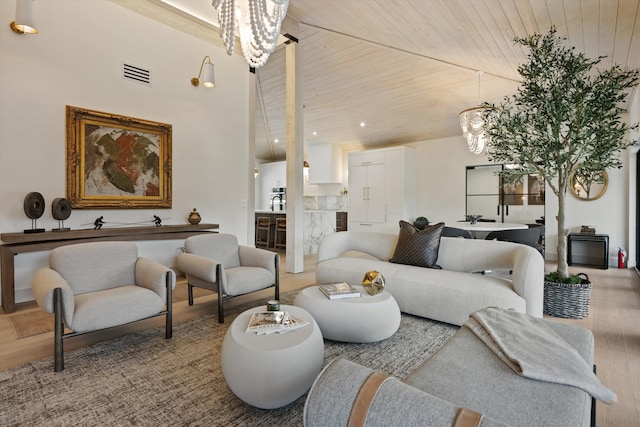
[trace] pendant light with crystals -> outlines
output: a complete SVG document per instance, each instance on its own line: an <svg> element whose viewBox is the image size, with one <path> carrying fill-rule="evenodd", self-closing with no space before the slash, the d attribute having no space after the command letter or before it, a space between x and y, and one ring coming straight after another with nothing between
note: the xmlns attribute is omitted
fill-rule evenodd
<svg viewBox="0 0 640 427"><path fill-rule="evenodd" d="M483 113L485 112L485 108L481 107L474 107L462 111L459 115L461 128L468 144L469 150L475 154L480 154L485 150L488 137L486 133L485 124L483 117ZM480 80L483 73L482 71L478 71L478 98L480 104Z"/></svg>
<svg viewBox="0 0 640 427"><path fill-rule="evenodd" d="M213 0L212 4L214 8L218 10L218 18L220 26L220 34L229 55L233 55L234 49L236 25L238 28L243 54L250 67L259 68L265 64L269 56L275 49L280 33L281 24L286 14L289 0Z"/></svg>

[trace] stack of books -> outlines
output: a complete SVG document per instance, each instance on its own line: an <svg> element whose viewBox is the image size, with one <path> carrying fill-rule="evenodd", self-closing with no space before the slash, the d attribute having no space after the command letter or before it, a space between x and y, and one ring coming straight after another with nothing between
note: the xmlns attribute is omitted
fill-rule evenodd
<svg viewBox="0 0 640 427"><path fill-rule="evenodd" d="M584 225L582 225L581 228L580 233L585 234L595 234L596 232L595 227Z"/></svg>
<svg viewBox="0 0 640 427"><path fill-rule="evenodd" d="M360 292L345 282L340 282L336 283L319 284L318 286L320 291L326 296L330 299L336 299L355 298L360 297Z"/></svg>

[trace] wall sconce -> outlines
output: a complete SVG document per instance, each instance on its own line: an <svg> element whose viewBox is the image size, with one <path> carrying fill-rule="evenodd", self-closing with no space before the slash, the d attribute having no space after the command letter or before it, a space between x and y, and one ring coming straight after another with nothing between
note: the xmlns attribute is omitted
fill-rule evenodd
<svg viewBox="0 0 640 427"><path fill-rule="evenodd" d="M307 182L308 182L309 178L309 164L306 160L304 161L303 162L303 173L304 181Z"/></svg>
<svg viewBox="0 0 640 427"><path fill-rule="evenodd" d="M310 167L308 162L306 160L304 161L303 162L303 167L304 169L308 169Z"/></svg>
<svg viewBox="0 0 640 427"><path fill-rule="evenodd" d="M200 70L198 76L191 79L192 85L197 86L200 84L200 79L202 75L202 85L205 87L211 88L215 87L214 66L211 61L209 56L205 56L201 65Z"/></svg>
<svg viewBox="0 0 640 427"><path fill-rule="evenodd" d="M10 27L16 34L37 34L38 30L35 28L33 8L34 0L16 0L16 8L15 21L10 22Z"/></svg>
<svg viewBox="0 0 640 427"><path fill-rule="evenodd" d="M254 178L257 178L258 174L259 176L259 171L256 167L254 170Z"/></svg>

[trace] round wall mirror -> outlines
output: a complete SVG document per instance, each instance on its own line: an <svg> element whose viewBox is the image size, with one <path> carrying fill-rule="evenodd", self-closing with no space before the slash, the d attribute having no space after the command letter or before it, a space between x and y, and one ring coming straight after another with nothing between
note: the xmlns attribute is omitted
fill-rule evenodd
<svg viewBox="0 0 640 427"><path fill-rule="evenodd" d="M570 191L579 199L589 201L599 199L606 192L608 185L608 176L606 171L587 171L579 167L578 166L570 176L569 183Z"/></svg>

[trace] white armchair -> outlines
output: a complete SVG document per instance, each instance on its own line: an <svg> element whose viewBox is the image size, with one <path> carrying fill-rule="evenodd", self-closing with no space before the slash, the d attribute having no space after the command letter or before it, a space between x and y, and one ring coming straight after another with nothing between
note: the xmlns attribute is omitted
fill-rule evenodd
<svg viewBox="0 0 640 427"><path fill-rule="evenodd" d="M69 245L53 249L49 255L49 267L39 269L34 276L32 283L32 291L39 306L48 313L55 313L54 370L58 372L64 370L63 339L160 315L166 315L165 338L172 338L172 291L175 286L175 273L169 268L146 258L138 257L137 245L132 242L93 242ZM63 324L73 332L65 334Z"/></svg>
<svg viewBox="0 0 640 427"><path fill-rule="evenodd" d="M275 287L275 299L279 299L279 254L267 250L239 245L236 236L229 234L219 234L215 233L193 236L186 239L184 247L185 252L178 255L176 262L177 268L186 274L188 285L188 295L189 305L193 304L193 286L218 292L218 323L224 323L223 301L233 297L257 291L271 287Z"/></svg>

